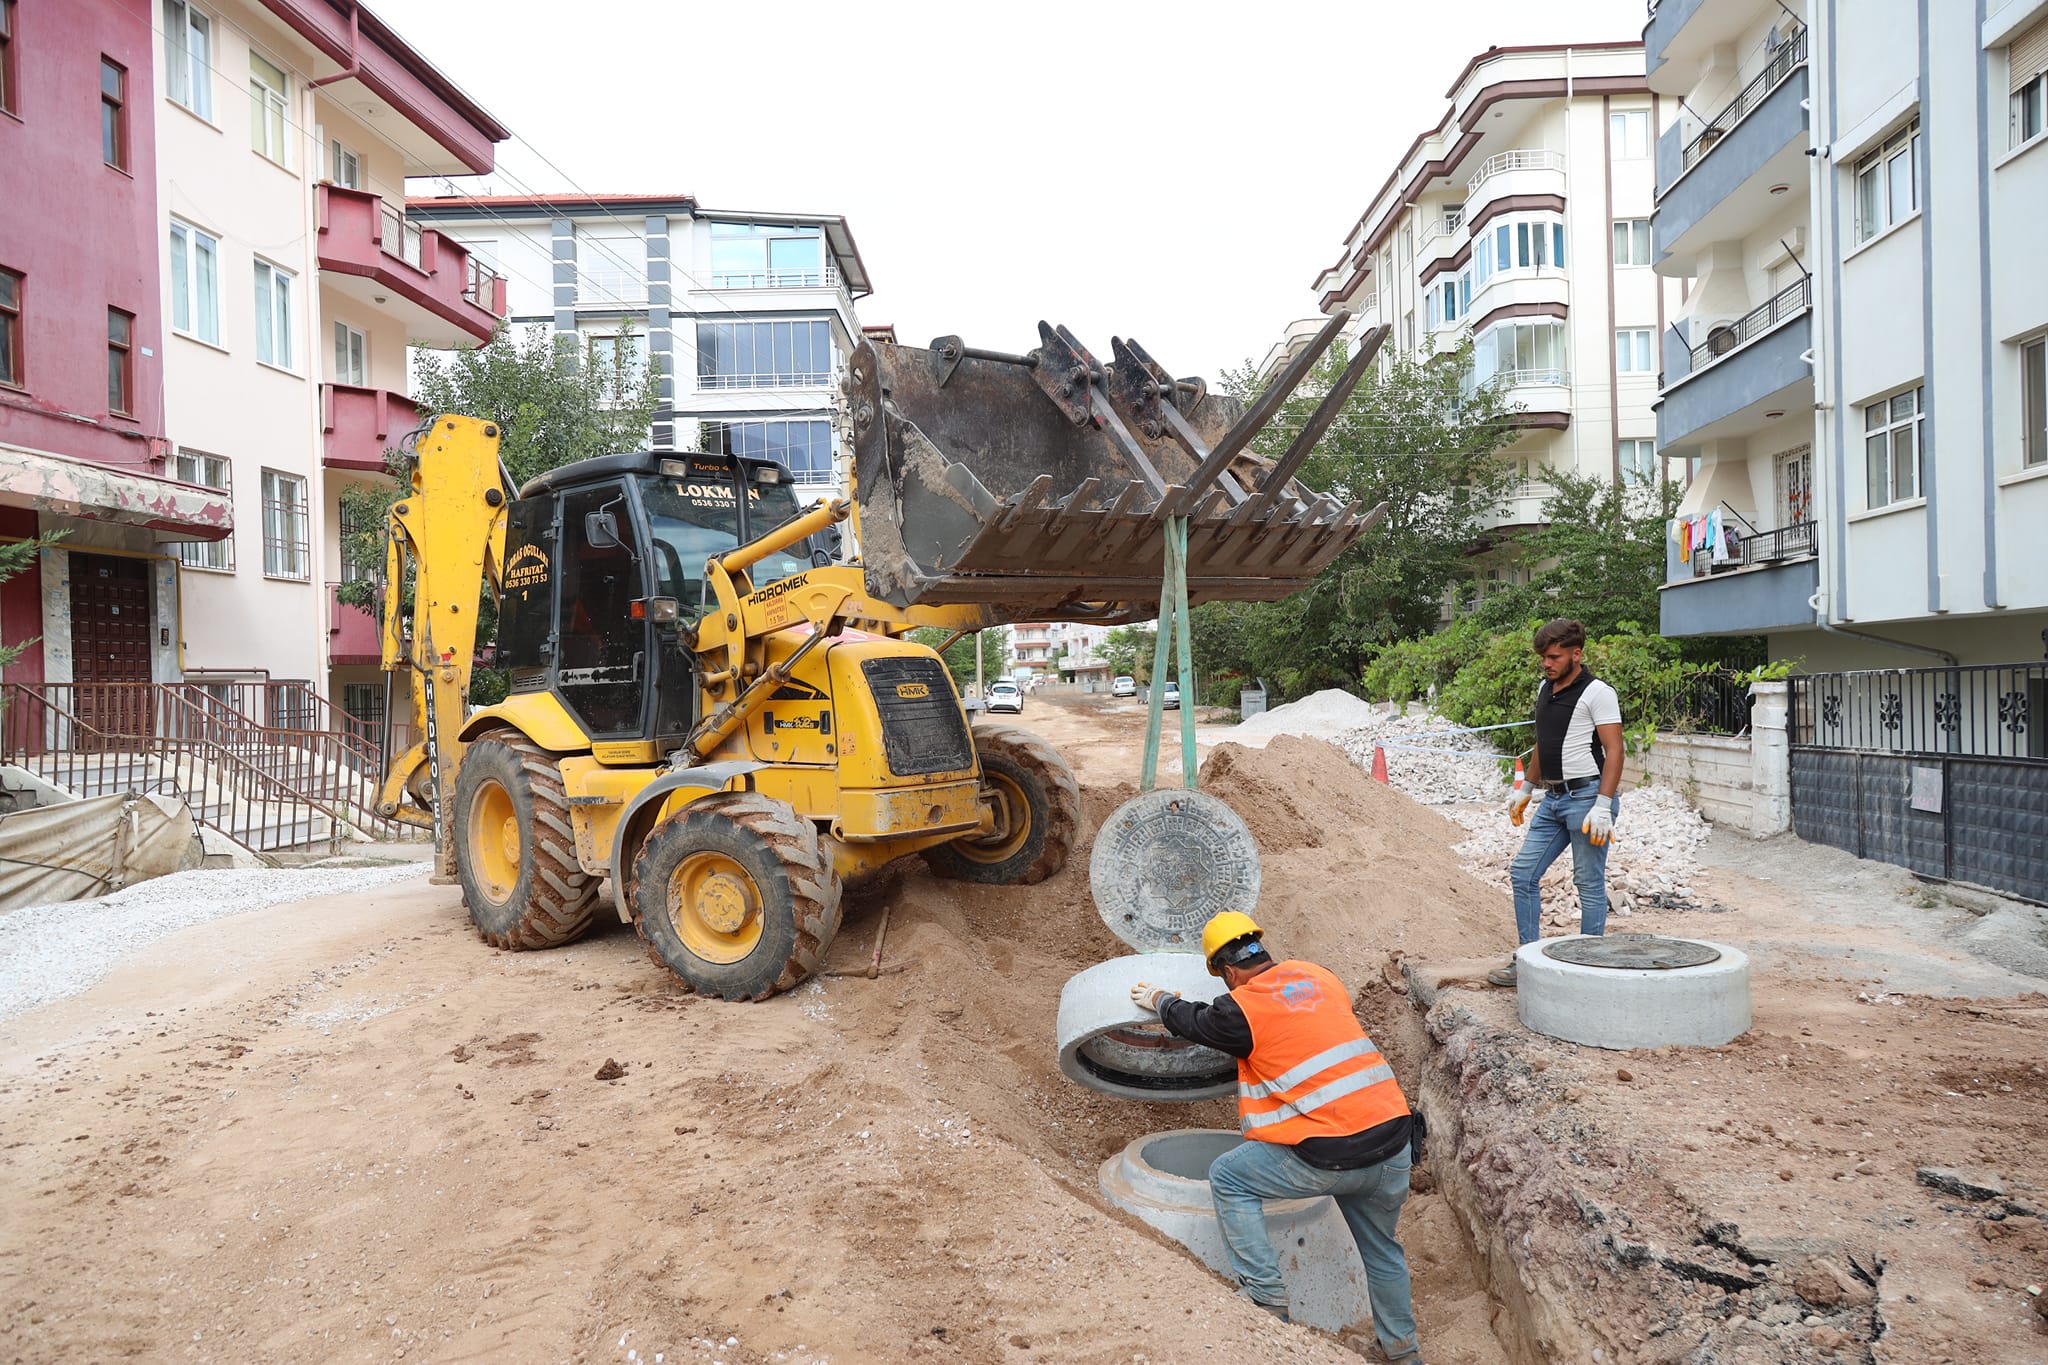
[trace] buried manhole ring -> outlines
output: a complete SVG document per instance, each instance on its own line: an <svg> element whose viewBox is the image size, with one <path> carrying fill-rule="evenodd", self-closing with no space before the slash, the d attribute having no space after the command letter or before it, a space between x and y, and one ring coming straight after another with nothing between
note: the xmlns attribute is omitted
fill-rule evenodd
<svg viewBox="0 0 2048 1365"><path fill-rule="evenodd" d="M1139 1009L1130 998L1131 987L1141 981L1197 1001L1211 1000L1224 991L1223 983L1209 975L1197 954L1158 953L1119 957L1074 974L1062 989L1057 1020L1058 1064L1069 1079L1106 1095L1149 1101L1188 1101L1232 1095L1237 1089L1236 1063L1227 1054L1170 1035L1151 1012Z"/></svg>
<svg viewBox="0 0 2048 1365"><path fill-rule="evenodd" d="M1722 953L1718 948L1706 943L1649 934L1613 934L1600 936L1570 938L1547 943L1543 949L1544 955L1559 961L1597 968L1647 970L1673 970L1707 965L1721 959Z"/></svg>
<svg viewBox="0 0 2048 1365"><path fill-rule="evenodd" d="M1251 913L1259 899L1261 871L1256 841L1242 819L1219 798L1189 789L1163 788L1136 797L1113 812L1098 830L1090 862L1091 893L1102 921L1123 942L1142 951L1194 950L1208 917L1228 910Z"/></svg>

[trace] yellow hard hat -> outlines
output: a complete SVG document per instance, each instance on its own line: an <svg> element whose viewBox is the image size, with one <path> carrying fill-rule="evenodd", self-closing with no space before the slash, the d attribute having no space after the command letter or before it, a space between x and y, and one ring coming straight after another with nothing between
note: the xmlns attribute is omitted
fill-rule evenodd
<svg viewBox="0 0 2048 1365"><path fill-rule="evenodd" d="M1217 964L1217 957L1224 949L1246 938L1257 938L1264 932L1247 914L1235 911L1226 911L1211 917L1204 926L1202 938L1202 950L1210 974L1220 976L1221 972Z"/></svg>

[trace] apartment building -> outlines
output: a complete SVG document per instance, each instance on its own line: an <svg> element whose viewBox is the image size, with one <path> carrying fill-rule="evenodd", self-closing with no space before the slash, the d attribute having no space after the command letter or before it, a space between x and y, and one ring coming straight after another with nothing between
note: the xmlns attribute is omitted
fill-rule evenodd
<svg viewBox="0 0 2048 1365"><path fill-rule="evenodd" d="M1011 663L1011 674L1021 683L1033 677L1048 674L1058 674L1057 656L1059 624L1039 623L1018 623L1005 628L1006 651Z"/></svg>
<svg viewBox="0 0 2048 1365"><path fill-rule="evenodd" d="M1650 217L1654 187L1652 150L1676 114L1676 101L1654 96L1645 81L1642 43L1624 42L1493 48L1473 58L1452 84L1439 122L1416 137L1347 235L1343 255L1315 281L1324 317L1343 306L1354 313L1353 338L1383 323L1392 328L1389 345L1406 353L1438 354L1473 339L1478 380L1503 379L1518 412L1519 437L1502 454L1522 475L1514 495L1488 516L1473 562L1475 577L1518 582L1528 571L1519 534L1538 525L1556 473L1568 472L1648 485L1664 475L1655 455L1656 339L1678 304L1678 291L1650 269ZM1265 362L1275 369L1312 336L1321 318L1295 323Z"/></svg>
<svg viewBox="0 0 2048 1365"><path fill-rule="evenodd" d="M1681 512L1692 520L1712 515L1737 536L1681 558L1675 537L1661 614L1667 635L1765 633L1774 655L1803 658L1810 670L1910 667L1929 651L1969 665L2041 658L2048 621L2048 560L2037 540L2048 511L2047 375L2048 277L2036 259L2048 200L2048 143L2042 115L2048 74L2048 1L1988 0L1977 6L1829 0L1661 0L1645 29L1652 89L1684 98L1687 114L1660 140L1653 236L1659 273L1688 281L1688 296L1665 340L1658 441L1664 456L1700 462Z"/></svg>
<svg viewBox="0 0 2048 1365"><path fill-rule="evenodd" d="M650 357L660 368L661 403L650 434L653 449L702 449L775 458L790 466L805 498L844 491L850 447L834 431L832 416L840 369L862 336L854 301L872 291L864 264L844 219L827 215L708 210L687 194L595 196L456 196L412 199L409 212L416 221L437 225L506 275L514 325L543 325L611 354L618 348Z"/></svg>
<svg viewBox="0 0 2048 1365"><path fill-rule="evenodd" d="M502 285L455 244L402 218L407 175L490 170L503 129L374 16L346 0L85 0L63 5L0 4L6 118L0 118L0 291L10 371L0 377L1 533L65 530L64 544L43 556L35 624L43 642L9 674L34 683L288 680L299 685L295 724L342 686L337 664L375 678L377 651L365 614L335 605L331 587L345 575L334 537L339 483L381 469L382 451L415 424L407 392L407 343L445 346L488 339L503 309ZM6 633L26 635L27 587L9 584ZM381 699L381 688L362 688L362 709Z"/></svg>
<svg viewBox="0 0 2048 1365"><path fill-rule="evenodd" d="M1112 681L1110 665L1099 653L1111 627L1078 622L1052 624L1053 655L1061 680L1074 682L1086 691L1107 691Z"/></svg>

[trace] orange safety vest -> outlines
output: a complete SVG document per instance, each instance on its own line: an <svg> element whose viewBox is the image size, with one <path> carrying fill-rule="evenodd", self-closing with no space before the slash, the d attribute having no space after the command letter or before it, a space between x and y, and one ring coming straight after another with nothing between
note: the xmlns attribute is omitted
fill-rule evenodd
<svg viewBox="0 0 2048 1365"><path fill-rule="evenodd" d="M1240 1126L1247 1139L1290 1145L1312 1138L1350 1136L1412 1112L1384 1057L1353 1014L1348 993L1333 973L1306 961L1284 961L1230 992L1249 1022L1253 1044L1251 1055L1238 1061Z"/></svg>

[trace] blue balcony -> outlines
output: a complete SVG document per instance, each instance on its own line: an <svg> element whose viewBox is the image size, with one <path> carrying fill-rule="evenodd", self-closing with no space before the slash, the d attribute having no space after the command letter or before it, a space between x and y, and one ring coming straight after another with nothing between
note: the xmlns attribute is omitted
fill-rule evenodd
<svg viewBox="0 0 2048 1365"><path fill-rule="evenodd" d="M1682 31L1705 4L1707 0L1654 0L1643 35L1648 71L1655 90L1658 70L1669 60L1667 54ZM1685 90L1681 89L1661 92L1683 94Z"/></svg>
<svg viewBox="0 0 2048 1365"><path fill-rule="evenodd" d="M1739 240L1756 231L1780 211L1784 201L1768 193L1771 186L1780 185L1805 197L1807 184L1808 113L1803 106L1808 90L1808 69L1802 62L1789 68L1769 67L1744 92L1756 90L1754 103L1745 109L1741 99L1717 116L1715 122L1685 138L1679 126L1666 133L1657 146L1658 201L1652 221L1653 259L1662 274L1692 274L1694 258L1712 243ZM1786 54L1803 54L1805 35L1801 33L1796 50L1788 44ZM1776 79L1767 88L1755 88L1767 79Z"/></svg>
<svg viewBox="0 0 2048 1365"><path fill-rule="evenodd" d="M1676 546L1667 544L1667 581L1660 591L1660 634L1674 638L1716 635L1753 634L1812 626L1815 614L1808 601L1818 589L1815 526L1809 521L1746 537L1729 564L1713 565L1702 552L1681 563Z"/></svg>
<svg viewBox="0 0 2048 1365"><path fill-rule="evenodd" d="M1811 408L1813 370L1803 357L1811 346L1810 281L1803 279L1731 325L1712 329L1703 343L1689 349L1666 338L1664 386L1657 407L1659 450L1668 455L1685 455L1701 441L1746 435L1787 412Z"/></svg>

